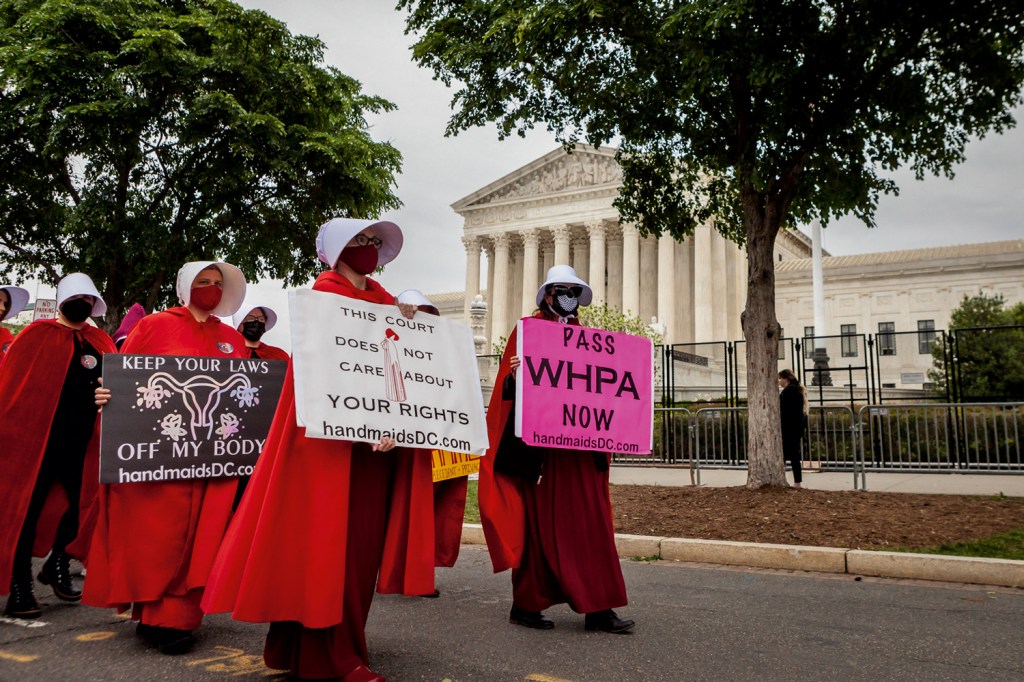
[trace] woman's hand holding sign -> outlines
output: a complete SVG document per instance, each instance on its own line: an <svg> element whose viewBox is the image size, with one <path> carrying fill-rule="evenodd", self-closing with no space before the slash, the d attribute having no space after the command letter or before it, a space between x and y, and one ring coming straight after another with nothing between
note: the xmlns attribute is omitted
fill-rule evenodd
<svg viewBox="0 0 1024 682"><path fill-rule="evenodd" d="M379 444L374 444L371 448L373 452L387 452L395 448L397 444L394 438L388 437L383 437Z"/></svg>
<svg viewBox="0 0 1024 682"><path fill-rule="evenodd" d="M101 408L108 403L111 397L111 391L102 387L102 376L98 379L99 385L94 392L94 403Z"/></svg>
<svg viewBox="0 0 1024 682"><path fill-rule="evenodd" d="M408 319L413 319L414 316L418 309L415 304L405 303L397 303L397 307L398 306L403 316Z"/></svg>

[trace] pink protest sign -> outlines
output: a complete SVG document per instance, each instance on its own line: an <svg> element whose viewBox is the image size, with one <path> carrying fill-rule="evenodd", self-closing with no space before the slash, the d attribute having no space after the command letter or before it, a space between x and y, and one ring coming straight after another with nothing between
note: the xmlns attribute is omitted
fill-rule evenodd
<svg viewBox="0 0 1024 682"><path fill-rule="evenodd" d="M650 454L652 447L653 408L653 344L647 338L527 318L519 321L517 331L520 366L518 371L515 433L529 445L546 447L635 454Z"/></svg>

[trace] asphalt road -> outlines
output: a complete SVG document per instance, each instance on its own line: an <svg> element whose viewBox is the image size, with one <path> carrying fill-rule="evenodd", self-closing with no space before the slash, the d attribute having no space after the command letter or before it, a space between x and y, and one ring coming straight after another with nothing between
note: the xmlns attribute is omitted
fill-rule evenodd
<svg viewBox="0 0 1024 682"><path fill-rule="evenodd" d="M639 623L632 635L585 632L582 617L559 605L546 612L557 624L552 631L535 631L507 623L511 592L508 574L492 575L484 549L466 546L456 568L438 571L439 600L377 596L368 628L372 666L391 680L583 682L625 680L1020 680L1024 678L1024 591L812 574L702 567L664 562L623 564L632 605L619 611ZM265 626L233 622L225 616L209 617L200 630L192 653L171 658L146 647L135 637L133 624L104 610L61 604L41 584L36 586L45 610L37 622L0 621L0 680L15 682L62 681L284 679L284 675L264 668L261 655Z"/></svg>

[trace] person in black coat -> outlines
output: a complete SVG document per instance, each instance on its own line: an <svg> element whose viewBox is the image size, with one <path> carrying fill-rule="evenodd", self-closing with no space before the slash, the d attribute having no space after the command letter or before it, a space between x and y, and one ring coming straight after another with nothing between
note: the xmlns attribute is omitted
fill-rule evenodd
<svg viewBox="0 0 1024 682"><path fill-rule="evenodd" d="M808 407L805 389L791 370L786 369L779 372L778 382L781 389L780 396L781 431L783 443L783 450L784 458L792 467L794 481L793 488L802 489L801 452L802 439L805 431Z"/></svg>

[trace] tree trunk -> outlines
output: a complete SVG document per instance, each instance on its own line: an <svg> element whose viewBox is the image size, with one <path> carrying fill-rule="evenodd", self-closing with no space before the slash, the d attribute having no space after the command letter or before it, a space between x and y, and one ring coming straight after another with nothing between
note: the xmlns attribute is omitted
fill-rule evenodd
<svg viewBox="0 0 1024 682"><path fill-rule="evenodd" d="M126 275L127 267L119 257L106 265L106 275L101 293L107 305L107 312L98 326L112 336L120 325L123 316L126 311L125 303L127 279Z"/></svg>
<svg viewBox="0 0 1024 682"><path fill-rule="evenodd" d="M747 487L753 489L769 486L787 487L783 457L777 377L777 349L780 332L775 310L774 244L779 224L772 225L773 219L756 210L746 210L744 218L747 240L748 278L747 302L742 318L747 350L746 358L748 411L748 474Z"/></svg>

